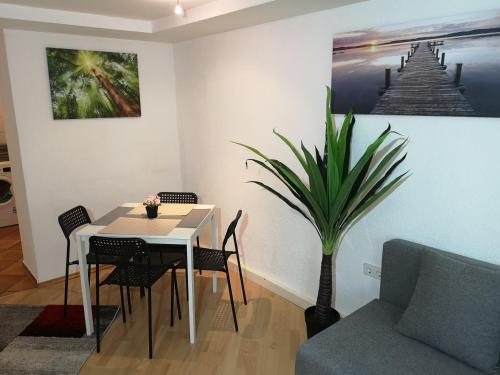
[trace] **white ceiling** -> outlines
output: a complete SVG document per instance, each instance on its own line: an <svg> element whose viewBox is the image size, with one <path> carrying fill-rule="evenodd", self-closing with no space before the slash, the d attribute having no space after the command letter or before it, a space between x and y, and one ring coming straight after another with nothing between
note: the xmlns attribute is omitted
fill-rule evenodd
<svg viewBox="0 0 500 375"><path fill-rule="evenodd" d="M251 26L308 13L339 7L369 0L181 0L182 5L188 10L183 16L172 15L176 0L0 0L0 29L15 29L119 38L168 42L177 42L215 33Z"/></svg>
<svg viewBox="0 0 500 375"><path fill-rule="evenodd" d="M146 20L152 21L156 19L174 14L174 8L176 4L176 0L0 0L0 3L4 3L32 7L62 10L117 17ZM210 2L214 0L180 0L180 2L185 9L190 9Z"/></svg>

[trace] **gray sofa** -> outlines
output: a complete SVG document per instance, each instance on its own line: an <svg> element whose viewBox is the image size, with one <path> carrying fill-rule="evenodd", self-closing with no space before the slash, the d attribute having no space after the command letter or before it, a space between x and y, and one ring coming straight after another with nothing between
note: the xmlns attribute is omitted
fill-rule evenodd
<svg viewBox="0 0 500 375"><path fill-rule="evenodd" d="M478 375L485 374L425 344L400 334L394 328L408 305L413 294L419 273L421 255L424 248L444 254L467 263L498 270L500 267L454 254L447 253L418 244L402 240L391 240L384 244L383 253L380 298L374 300L355 312L304 343L299 350L296 359L296 375L389 375L393 374L410 375Z"/></svg>

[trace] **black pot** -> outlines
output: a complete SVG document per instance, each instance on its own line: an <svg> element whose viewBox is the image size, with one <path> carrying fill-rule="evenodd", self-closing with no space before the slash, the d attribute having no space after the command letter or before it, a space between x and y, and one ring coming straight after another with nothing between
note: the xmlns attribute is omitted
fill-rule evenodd
<svg viewBox="0 0 500 375"><path fill-rule="evenodd" d="M147 216L149 219L153 219L157 217L158 215L158 206L146 206Z"/></svg>
<svg viewBox="0 0 500 375"><path fill-rule="evenodd" d="M335 309L331 308L330 309L329 319L325 322L320 322L316 321L315 316L315 306L309 306L305 311L305 319L307 331L307 337L308 339L312 337L318 333L329 327L335 323L340 320L340 314Z"/></svg>

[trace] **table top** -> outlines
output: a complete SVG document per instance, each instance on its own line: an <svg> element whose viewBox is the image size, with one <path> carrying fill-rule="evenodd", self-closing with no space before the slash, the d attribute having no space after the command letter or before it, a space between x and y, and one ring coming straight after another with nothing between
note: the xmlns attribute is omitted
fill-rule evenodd
<svg viewBox="0 0 500 375"><path fill-rule="evenodd" d="M115 230L111 233L102 233L102 235L109 237L137 237L142 238L151 242L166 243L178 243L195 238L200 230L207 222L215 209L215 205L200 204L194 205L190 205L191 211L180 205L177 207L162 204L163 208L159 213L159 217L155 219L146 219L145 214L139 214L142 203L125 203L94 222L105 225L90 224L83 227L76 232L76 236L80 238L86 238L94 235L98 235L112 224L115 224ZM124 219L130 226L130 233L122 233L116 230L116 222ZM150 225L156 229L150 231L150 234L139 234L138 229L132 230L134 223L138 226ZM166 235L160 234L162 227L167 228L169 233ZM193 211L193 215L179 215L179 213L187 213ZM181 221L185 223L184 227L180 226ZM177 215L168 215L169 211ZM169 206L174 210L168 210Z"/></svg>

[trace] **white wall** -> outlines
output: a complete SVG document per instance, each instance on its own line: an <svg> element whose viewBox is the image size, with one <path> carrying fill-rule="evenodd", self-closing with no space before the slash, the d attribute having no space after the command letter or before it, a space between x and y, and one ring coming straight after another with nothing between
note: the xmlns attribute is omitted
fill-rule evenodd
<svg viewBox="0 0 500 375"><path fill-rule="evenodd" d="M63 275L65 242L57 222L57 215L78 204L86 205L94 219L125 201L139 201L150 192L181 189L178 136L176 122L175 83L173 65L172 46L166 44L19 31L5 30L5 41L15 115L15 122L6 129L16 129L19 146L19 159L13 159L13 172L24 179L29 214L32 242L27 231L23 236L23 249L25 253L25 260L34 258L29 266L39 282ZM142 118L126 118L56 121L52 119L47 67L45 52L46 47L134 52L138 54Z"/></svg>
<svg viewBox="0 0 500 375"><path fill-rule="evenodd" d="M0 107L0 143L4 144L5 142L6 144L5 126L4 121L5 123L4 117L3 110L1 106Z"/></svg>
<svg viewBox="0 0 500 375"><path fill-rule="evenodd" d="M271 132L275 127L297 142L302 139L307 146L323 144L325 85L330 84L331 44L334 33L484 9L497 6L498 0L469 1L405 1L375 0L355 5L184 42L174 46L178 116L184 189L198 192L204 201L213 202L222 208L222 222L225 227L240 206L248 215L241 238L246 266L312 302L316 296L321 253L320 243L311 227L301 218L268 193L245 181L256 177L274 183L263 170L253 167L245 170L245 159L251 155L229 142L235 140L257 146L267 153L289 163L294 158ZM337 264L337 308L347 314L378 295L379 282L362 275L362 262L381 264L382 243L392 238L405 238L500 264L500 202L497 198L500 184L499 159L500 123L498 119L417 117L358 116L354 134L354 158L358 157L363 149L390 121L394 128L410 137L409 155L403 168L412 170L411 178L355 226L343 241Z"/></svg>

